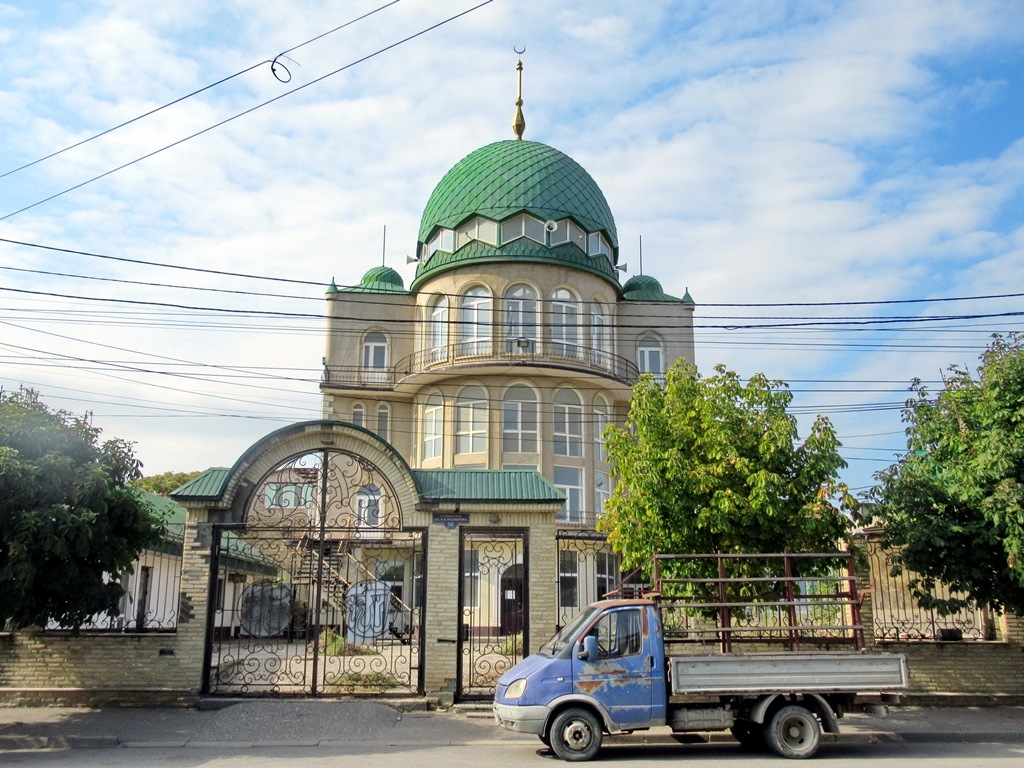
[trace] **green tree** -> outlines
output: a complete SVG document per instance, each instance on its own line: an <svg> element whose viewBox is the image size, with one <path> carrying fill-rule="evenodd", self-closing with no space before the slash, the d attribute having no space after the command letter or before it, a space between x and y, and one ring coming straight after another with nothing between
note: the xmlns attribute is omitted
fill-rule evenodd
<svg viewBox="0 0 1024 768"><path fill-rule="evenodd" d="M873 511L883 527L885 543L895 550L895 568L914 571L911 588L921 605L947 613L961 609L973 601L982 606L1024 613L1024 349L1021 334L1005 337L996 335L982 356L976 379L966 367L950 366L939 394L933 396L918 379L910 384L914 395L907 402L903 414L907 436L907 452L894 464L878 474L870 496L875 505ZM950 599L937 598L932 592L939 580L955 593Z"/></svg>
<svg viewBox="0 0 1024 768"><path fill-rule="evenodd" d="M790 551L833 551L850 530L852 520L833 505L834 500L851 509L856 503L838 479L838 471L846 466L838 451L840 444L828 419L818 416L806 440L799 443L796 419L788 411L793 395L785 384L756 374L744 385L736 373L717 365L714 375L704 379L691 364L677 363L667 372L664 388L647 375L636 384L625 428L608 427L605 442L619 480L598 524L629 569L646 565L654 553L764 553Z"/></svg>
<svg viewBox="0 0 1024 768"><path fill-rule="evenodd" d="M174 472L170 471L150 476L144 476L134 482L134 486L162 496L168 496L175 490L201 474L201 470L185 472Z"/></svg>
<svg viewBox="0 0 1024 768"><path fill-rule="evenodd" d="M112 576L127 572L141 549L159 540L160 531L150 509L130 483L138 478L140 467L131 443L116 438L99 445L100 430L92 426L89 416L78 417L63 411L51 411L32 390L22 389L16 392L0 392L0 625L45 625L50 619L76 629L93 614L105 611L116 615L122 588Z"/></svg>

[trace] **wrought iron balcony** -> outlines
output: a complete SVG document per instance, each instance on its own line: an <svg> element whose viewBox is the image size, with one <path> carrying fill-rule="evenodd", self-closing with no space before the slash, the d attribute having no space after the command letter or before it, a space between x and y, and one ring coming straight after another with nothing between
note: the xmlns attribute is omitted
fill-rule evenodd
<svg viewBox="0 0 1024 768"><path fill-rule="evenodd" d="M489 340L469 340L422 350L405 357L393 366L385 368L365 368L358 366L325 366L320 388L337 387L388 390L408 377L428 373L439 373L455 367L522 366L552 367L584 372L611 379L632 387L639 375L637 366L631 361L608 352L563 342L541 342L528 338L504 339L496 343Z"/></svg>

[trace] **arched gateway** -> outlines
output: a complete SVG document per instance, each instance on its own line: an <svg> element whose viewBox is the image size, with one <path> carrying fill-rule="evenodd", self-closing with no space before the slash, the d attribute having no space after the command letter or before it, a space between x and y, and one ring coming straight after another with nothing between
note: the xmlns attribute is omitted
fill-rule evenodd
<svg viewBox="0 0 1024 768"><path fill-rule="evenodd" d="M229 469L211 469L175 492L174 498L189 508L195 542L183 571L183 611L205 620L203 692L226 695L437 694L459 699L490 696L498 675L518 660L528 648L531 625L542 639L555 627L553 606L555 517L565 497L534 470L412 470L390 444L367 430L344 422L318 421L286 426L256 443ZM527 584L540 585L536 600L526 601Z"/></svg>

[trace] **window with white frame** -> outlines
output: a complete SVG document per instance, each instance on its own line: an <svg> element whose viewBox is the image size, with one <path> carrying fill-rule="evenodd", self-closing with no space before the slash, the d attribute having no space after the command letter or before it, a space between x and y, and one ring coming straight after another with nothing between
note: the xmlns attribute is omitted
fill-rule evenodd
<svg viewBox="0 0 1024 768"><path fill-rule="evenodd" d="M485 288L478 286L466 292L461 299L460 314L460 355L481 355L490 354L491 348L491 311L492 301L489 294Z"/></svg>
<svg viewBox="0 0 1024 768"><path fill-rule="evenodd" d="M606 504L610 498L611 494L610 477L608 473L599 471L595 471L595 494L594 498L595 508L595 515L599 518L604 512Z"/></svg>
<svg viewBox="0 0 1024 768"><path fill-rule="evenodd" d="M391 594L401 605L404 597L405 575L405 562L401 561L392 561L388 562L379 563L375 568L377 580L383 582L389 586Z"/></svg>
<svg viewBox="0 0 1024 768"><path fill-rule="evenodd" d="M553 450L555 455L577 457L582 456L583 434L583 408L579 397L574 391L567 389L561 389L556 392L553 404Z"/></svg>
<svg viewBox="0 0 1024 768"><path fill-rule="evenodd" d="M506 293L504 301L505 316L504 331L506 342L506 352L521 352L526 353L536 351L537 329L537 294L531 287L524 285L515 285Z"/></svg>
<svg viewBox="0 0 1024 768"><path fill-rule="evenodd" d="M557 517L558 521L578 524L582 522L582 500L583 496L582 479L583 472L581 468L573 467L555 466L553 473L553 484L567 497L562 510Z"/></svg>
<svg viewBox="0 0 1024 768"><path fill-rule="evenodd" d="M364 383L386 383L387 379L388 356L388 341L386 336L379 332L372 332L365 336L363 344L362 375Z"/></svg>
<svg viewBox="0 0 1024 768"><path fill-rule="evenodd" d="M588 246L587 251L589 256L594 257L602 255L610 258L611 250L607 242L601 233L590 233L588 236Z"/></svg>
<svg viewBox="0 0 1024 768"><path fill-rule="evenodd" d="M551 313L551 327L552 353L557 356L575 358L579 357L580 323L580 309L578 299L569 291L562 288L554 292L550 305Z"/></svg>
<svg viewBox="0 0 1024 768"><path fill-rule="evenodd" d="M563 549L558 552L559 608L579 608L579 557L575 551Z"/></svg>
<svg viewBox="0 0 1024 768"><path fill-rule="evenodd" d="M595 460L603 462L608 462L608 455L605 444L604 432L610 422L610 411L608 403L603 396L599 395L595 399L593 407L594 453Z"/></svg>
<svg viewBox="0 0 1024 768"><path fill-rule="evenodd" d="M455 426L455 452L459 454L484 452L487 448L487 434L488 408L487 395L484 388L477 386L463 388L456 401Z"/></svg>
<svg viewBox="0 0 1024 768"><path fill-rule="evenodd" d="M662 346L660 340L652 336L645 336L639 342L637 348L637 360L639 373L652 373L660 382L665 374Z"/></svg>
<svg viewBox="0 0 1024 768"><path fill-rule="evenodd" d="M541 244L546 244L544 222L526 214L520 214L501 223L501 235L502 245L522 237L526 237Z"/></svg>
<svg viewBox="0 0 1024 768"><path fill-rule="evenodd" d="M595 557L595 570L596 576L595 593L598 599L602 599L606 595L618 587L621 577L621 560L618 554L610 552L596 552Z"/></svg>
<svg viewBox="0 0 1024 768"><path fill-rule="evenodd" d="M538 449L538 405L536 393L529 387L522 385L514 385L507 390L504 396L502 411L503 415L502 450L506 453L535 453Z"/></svg>
<svg viewBox="0 0 1024 768"><path fill-rule="evenodd" d="M423 404L421 425L422 443L422 457L425 460L441 458L443 447L443 400L440 394L435 392L428 396Z"/></svg>
<svg viewBox="0 0 1024 768"><path fill-rule="evenodd" d="M577 246L582 251L586 254L587 237L587 233L573 222L569 220L567 233L569 242Z"/></svg>
<svg viewBox="0 0 1024 768"><path fill-rule="evenodd" d="M389 406L385 404L378 405L377 416L377 435L382 439L386 441L390 441L390 410Z"/></svg>
<svg viewBox="0 0 1024 768"><path fill-rule="evenodd" d="M351 422L358 427L365 427L365 410L363 405L357 403L352 406L352 415Z"/></svg>
<svg viewBox="0 0 1024 768"><path fill-rule="evenodd" d="M439 250L451 253L454 251L455 234L453 230L443 228L438 230L428 242L426 248L426 253L428 258Z"/></svg>
<svg viewBox="0 0 1024 768"><path fill-rule="evenodd" d="M479 240L497 246L498 226L496 222L480 217L475 217L456 229L456 248L460 249L474 240Z"/></svg>
<svg viewBox="0 0 1024 768"><path fill-rule="evenodd" d="M447 359L448 329L448 298L440 295L432 304L430 310L430 316L428 346L428 360L432 363Z"/></svg>
<svg viewBox="0 0 1024 768"><path fill-rule="evenodd" d="M360 528L379 528L381 524L381 490L376 484L367 484L360 487L356 495L356 525Z"/></svg>

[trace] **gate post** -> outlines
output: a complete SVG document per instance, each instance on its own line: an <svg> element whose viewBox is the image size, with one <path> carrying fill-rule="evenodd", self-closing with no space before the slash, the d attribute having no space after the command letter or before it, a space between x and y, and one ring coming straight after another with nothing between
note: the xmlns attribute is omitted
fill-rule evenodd
<svg viewBox="0 0 1024 768"><path fill-rule="evenodd" d="M426 579L425 634L422 657L424 691L439 698L442 704L451 705L457 689L458 641L461 624L459 612L459 592L461 580L458 565L460 561L460 536L458 528L451 529L440 525L433 525L430 532Z"/></svg>
<svg viewBox="0 0 1024 768"><path fill-rule="evenodd" d="M207 619L211 581L211 554L213 542L213 531L210 523L208 510L204 508L188 508L184 531L175 653L180 657L179 662L188 678L187 685L197 693L202 692L207 672L205 665L208 650Z"/></svg>

